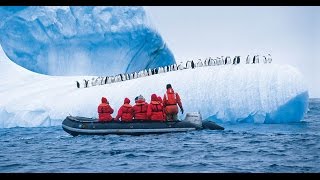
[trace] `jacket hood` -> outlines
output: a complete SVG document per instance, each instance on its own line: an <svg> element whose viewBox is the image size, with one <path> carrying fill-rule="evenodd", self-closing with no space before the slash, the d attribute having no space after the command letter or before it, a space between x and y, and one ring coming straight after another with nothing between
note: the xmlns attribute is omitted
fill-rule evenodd
<svg viewBox="0 0 320 180"><path fill-rule="evenodd" d="M101 99L102 104L103 103L108 103L107 98L103 97Z"/></svg>
<svg viewBox="0 0 320 180"><path fill-rule="evenodd" d="M131 101L127 98L124 99L124 104L129 104L130 102Z"/></svg>
<svg viewBox="0 0 320 180"><path fill-rule="evenodd" d="M156 94L152 94L151 97L151 101L158 101L158 98Z"/></svg>
<svg viewBox="0 0 320 180"><path fill-rule="evenodd" d="M162 103L163 102L161 97L159 96L157 97L159 102Z"/></svg>

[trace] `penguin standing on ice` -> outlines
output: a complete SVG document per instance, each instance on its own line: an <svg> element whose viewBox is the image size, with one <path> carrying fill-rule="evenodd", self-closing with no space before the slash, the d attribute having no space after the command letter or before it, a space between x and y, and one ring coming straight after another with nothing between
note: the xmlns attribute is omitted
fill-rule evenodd
<svg viewBox="0 0 320 180"><path fill-rule="evenodd" d="M77 80L76 82L77 84L77 88L80 88L80 84Z"/></svg>
<svg viewBox="0 0 320 180"><path fill-rule="evenodd" d="M246 64L249 64L250 63L249 54L246 59Z"/></svg>
<svg viewBox="0 0 320 180"><path fill-rule="evenodd" d="M107 84L108 83L108 79L109 77L107 75L105 81L104 79L104 84Z"/></svg>
<svg viewBox="0 0 320 180"><path fill-rule="evenodd" d="M240 62L240 56L237 56L237 64L241 63Z"/></svg>
<svg viewBox="0 0 320 180"><path fill-rule="evenodd" d="M236 55L233 60L233 64L236 64Z"/></svg>
<svg viewBox="0 0 320 180"><path fill-rule="evenodd" d="M254 56L257 57L255 59L255 63L259 63L259 55Z"/></svg>
<svg viewBox="0 0 320 180"><path fill-rule="evenodd" d="M268 54L268 62L271 63L272 61L272 59L271 54Z"/></svg>
<svg viewBox="0 0 320 180"><path fill-rule="evenodd" d="M200 60L202 59L198 59L197 67L202 67L203 65L202 61Z"/></svg>
<svg viewBox="0 0 320 180"><path fill-rule="evenodd" d="M266 56L263 56L264 60L265 65L267 63L267 59Z"/></svg>
<svg viewBox="0 0 320 180"><path fill-rule="evenodd" d="M84 79L84 87L87 88L88 86L89 80Z"/></svg>
<svg viewBox="0 0 320 180"><path fill-rule="evenodd" d="M192 59L191 64L192 69L196 68L195 67L195 64L194 63Z"/></svg>

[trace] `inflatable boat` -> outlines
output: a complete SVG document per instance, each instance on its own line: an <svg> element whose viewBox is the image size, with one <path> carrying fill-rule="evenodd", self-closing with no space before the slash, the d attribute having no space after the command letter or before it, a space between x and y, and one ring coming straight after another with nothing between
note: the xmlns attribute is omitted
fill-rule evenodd
<svg viewBox="0 0 320 180"><path fill-rule="evenodd" d="M102 135L113 134L124 135L122 134L131 135L154 134L166 133L179 132L184 132L189 131L206 129L213 130L224 130L224 128L218 125L212 121L202 121L200 113L187 113L185 120L158 122L160 121L142 120L133 120L132 122L110 121L112 122L100 122L95 118L91 118L72 116L67 116L65 120L62 123L62 129L73 136L82 135Z"/></svg>

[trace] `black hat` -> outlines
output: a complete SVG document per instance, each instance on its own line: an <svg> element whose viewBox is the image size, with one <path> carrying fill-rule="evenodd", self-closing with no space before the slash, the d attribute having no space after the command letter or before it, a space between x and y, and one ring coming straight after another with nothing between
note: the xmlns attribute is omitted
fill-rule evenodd
<svg viewBox="0 0 320 180"><path fill-rule="evenodd" d="M166 87L166 89L172 88L171 84L167 84Z"/></svg>

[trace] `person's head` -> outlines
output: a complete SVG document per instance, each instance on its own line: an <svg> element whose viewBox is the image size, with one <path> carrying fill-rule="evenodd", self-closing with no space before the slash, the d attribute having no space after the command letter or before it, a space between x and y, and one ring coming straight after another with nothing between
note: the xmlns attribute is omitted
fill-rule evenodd
<svg viewBox="0 0 320 180"><path fill-rule="evenodd" d="M102 97L101 100L102 103L108 103L108 101L106 97Z"/></svg>
<svg viewBox="0 0 320 180"><path fill-rule="evenodd" d="M162 103L163 102L161 97L159 95L157 98L160 103Z"/></svg>
<svg viewBox="0 0 320 180"><path fill-rule="evenodd" d="M130 100L126 97L124 100L124 104L129 104L130 102Z"/></svg>
<svg viewBox="0 0 320 180"><path fill-rule="evenodd" d="M140 101L144 102L145 100L145 98L141 95L138 96L138 101Z"/></svg>
<svg viewBox="0 0 320 180"><path fill-rule="evenodd" d="M135 96L135 103L137 103L138 99L138 95L136 98Z"/></svg>
<svg viewBox="0 0 320 180"><path fill-rule="evenodd" d="M166 87L166 89L172 88L171 84L167 84Z"/></svg>
<svg viewBox="0 0 320 180"><path fill-rule="evenodd" d="M151 97L151 101L158 101L158 98L156 94L152 94Z"/></svg>

